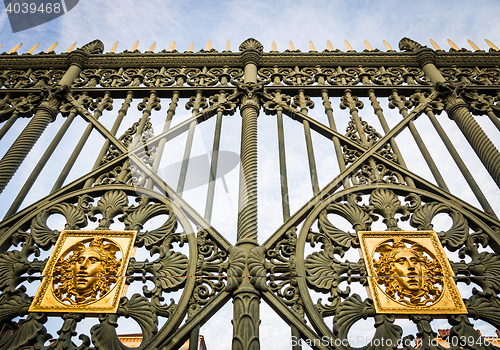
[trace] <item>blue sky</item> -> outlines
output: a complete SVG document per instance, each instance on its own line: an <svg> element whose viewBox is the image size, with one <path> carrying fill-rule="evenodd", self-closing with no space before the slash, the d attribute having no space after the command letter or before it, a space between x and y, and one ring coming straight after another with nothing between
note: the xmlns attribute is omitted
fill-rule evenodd
<svg viewBox="0 0 500 350"><path fill-rule="evenodd" d="M451 47L445 41L450 38L460 47L471 49L467 42L468 38L485 51L489 48L483 39L488 39L500 47L500 22L492 18L500 12L500 1L487 1L327 1L229 1L80 0L79 4L70 12L52 21L34 28L13 34L5 12L0 13L0 52L7 51L19 43L24 43L18 53L23 53L40 41L36 54L58 41L57 53L63 52L76 41L78 47L98 38L105 44L105 51L109 51L115 42L119 41L117 53L128 49L139 39L138 49L144 52L156 41L156 52L166 49L175 39L177 51L184 52L193 41L195 52L205 48L206 41L211 39L213 48L222 51L229 39L232 51L237 51L239 44L250 36L263 43L265 51L270 51L272 41L276 42L279 52L288 49L288 41L293 41L296 49L307 52L310 39L318 51L324 51L328 39L337 48L345 52L344 39L348 40L356 52L364 50L363 40L367 40L371 46L385 51L382 40L386 40L396 51L400 39L406 36L428 46L432 37L445 51ZM290 349L288 327L262 301L262 348ZM232 303L228 303L202 330L209 348L230 348ZM259 149L262 205L280 208L275 196L276 178L266 181L274 175L276 161ZM488 198L496 211L500 213L500 198L498 190L473 154L469 160L475 165L471 167L487 194L494 194ZM280 225L280 212L261 210L259 226L265 238ZM470 149L456 127L444 115L441 120L460 152L471 154ZM331 144L323 144L316 139L318 158L318 163L335 162L331 150ZM463 181L449 184L451 191L472 203L476 200L464 189ZM259 134L264 138L275 125L275 120L261 116ZM225 221L221 220L223 232L233 244L235 220ZM433 143L429 122L418 121L418 125L426 142ZM292 212L310 197L309 189L302 195L292 199ZM487 123L482 126L500 148L500 134ZM286 156L298 162L307 162L303 153L290 148ZM325 185L331 178L331 173L319 169L321 186ZM225 200L233 209L237 200L235 190ZM401 117L388 113L389 124L394 125ZM301 174L288 178L302 188ZM236 185L238 174L228 174L228 182ZM422 159L411 161L406 162L419 170ZM33 149L34 162L42 149ZM286 137L292 138L292 126L288 126ZM232 146L223 142L221 150L230 150ZM431 152L446 152L436 145ZM195 201L196 195L186 193L186 197ZM360 334L373 325L358 328ZM441 164L443 172L447 171L448 163ZM200 149L205 152L207 148L201 140ZM420 169L424 178L431 174ZM415 149L408 146L407 153L411 154ZM453 168L450 164L449 176L453 176ZM228 123L237 123L233 116ZM7 208L0 208L1 217ZM340 112L337 104L335 113ZM276 153L268 152L274 157Z"/></svg>

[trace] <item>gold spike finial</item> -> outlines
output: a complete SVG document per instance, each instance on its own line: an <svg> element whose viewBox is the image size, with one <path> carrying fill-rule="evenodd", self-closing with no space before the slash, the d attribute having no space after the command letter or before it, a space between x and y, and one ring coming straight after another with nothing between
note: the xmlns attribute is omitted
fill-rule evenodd
<svg viewBox="0 0 500 350"><path fill-rule="evenodd" d="M275 41L273 41L271 45L271 51L273 52L277 52L277 47Z"/></svg>
<svg viewBox="0 0 500 350"><path fill-rule="evenodd" d="M330 51L334 51L334 48L330 41L328 39L327 44L327 49Z"/></svg>
<svg viewBox="0 0 500 350"><path fill-rule="evenodd" d="M210 51L211 49L211 41L209 38L209 41L208 39L205 47L205 51Z"/></svg>
<svg viewBox="0 0 500 350"><path fill-rule="evenodd" d="M370 44L369 44L367 40L364 40L364 44L367 50L369 51L373 51L373 49Z"/></svg>
<svg viewBox="0 0 500 350"><path fill-rule="evenodd" d="M8 52L8 54L15 53L22 45L22 43L21 43L17 45Z"/></svg>
<svg viewBox="0 0 500 350"><path fill-rule="evenodd" d="M441 49L436 42L432 39L430 39L430 41L435 50L441 50Z"/></svg>
<svg viewBox="0 0 500 350"><path fill-rule="evenodd" d="M500 51L492 42L487 39L485 39L486 43L493 49L496 51Z"/></svg>
<svg viewBox="0 0 500 350"><path fill-rule="evenodd" d="M345 38L344 43L347 49L347 51L353 51L353 50L349 42L348 42Z"/></svg>
<svg viewBox="0 0 500 350"><path fill-rule="evenodd" d="M225 51L230 51L230 41L228 40L225 46L224 52Z"/></svg>
<svg viewBox="0 0 500 350"><path fill-rule="evenodd" d="M460 50L456 44L452 41L449 39L447 39L448 42L452 48L458 51Z"/></svg>
<svg viewBox="0 0 500 350"><path fill-rule="evenodd" d="M383 40L384 45L387 50L389 51L393 51L391 47L387 41L385 40Z"/></svg>
<svg viewBox="0 0 500 350"><path fill-rule="evenodd" d="M169 52L170 52L174 51L176 43L174 40L169 46L167 50Z"/></svg>
<svg viewBox="0 0 500 350"><path fill-rule="evenodd" d="M3 44L0 44L0 48L2 45Z"/></svg>
<svg viewBox="0 0 500 350"><path fill-rule="evenodd" d="M118 45L118 41L117 40L113 46L110 51L111 53L115 53L116 50Z"/></svg>
<svg viewBox="0 0 500 350"><path fill-rule="evenodd" d="M475 51L480 51L480 49L475 43L468 39L467 40L468 42Z"/></svg>
<svg viewBox="0 0 500 350"><path fill-rule="evenodd" d="M309 50L312 51L317 51L315 48L315 47L312 41L309 41Z"/></svg>
<svg viewBox="0 0 500 350"><path fill-rule="evenodd" d="M41 43L36 43L38 44L35 44L32 48L27 51L28 54L32 54L39 45Z"/></svg>
<svg viewBox="0 0 500 350"><path fill-rule="evenodd" d="M132 52L136 50L138 46L139 42L140 41L136 41L132 46L130 50Z"/></svg>
<svg viewBox="0 0 500 350"><path fill-rule="evenodd" d="M192 42L189 46L187 50L187 52L193 52L194 46L194 42Z"/></svg>
<svg viewBox="0 0 500 350"><path fill-rule="evenodd" d="M148 52L153 52L156 46L156 42L154 42L149 49Z"/></svg>
<svg viewBox="0 0 500 350"><path fill-rule="evenodd" d="M70 53L74 48L75 47L77 42L73 43L66 51L66 53Z"/></svg>
<svg viewBox="0 0 500 350"><path fill-rule="evenodd" d="M289 41L289 50L291 51L295 51L295 48L292 42L293 41Z"/></svg>
<svg viewBox="0 0 500 350"><path fill-rule="evenodd" d="M59 42L56 42L50 46L45 52L46 53L48 53L54 50L58 43Z"/></svg>

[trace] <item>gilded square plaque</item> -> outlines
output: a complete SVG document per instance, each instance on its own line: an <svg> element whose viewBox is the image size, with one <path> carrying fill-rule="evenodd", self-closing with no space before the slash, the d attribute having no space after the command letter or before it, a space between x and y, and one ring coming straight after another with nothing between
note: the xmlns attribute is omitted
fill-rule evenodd
<svg viewBox="0 0 500 350"><path fill-rule="evenodd" d="M60 313L67 312L93 314L106 313L116 313L120 298L124 292L126 267L135 250L134 245L137 231L117 231L97 230L93 231L73 230L62 231L43 271L43 278L29 311L33 312Z"/></svg>
<svg viewBox="0 0 500 350"><path fill-rule="evenodd" d="M403 314L466 314L467 311L456 285L453 280L454 275L448 260L435 231L384 231L380 232L368 231L359 231L360 244L368 275L369 291L374 302L376 313Z"/></svg>

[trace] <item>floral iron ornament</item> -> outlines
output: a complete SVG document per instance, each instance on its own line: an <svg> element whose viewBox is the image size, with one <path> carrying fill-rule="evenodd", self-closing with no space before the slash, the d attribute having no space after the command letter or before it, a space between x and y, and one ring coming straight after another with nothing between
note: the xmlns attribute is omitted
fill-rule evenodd
<svg viewBox="0 0 500 350"><path fill-rule="evenodd" d="M361 247L369 276L369 291L374 301L376 313L407 314L461 314L468 313L453 280L454 275L445 253L435 232L431 231L404 232L398 231L373 232L368 231L358 231Z"/></svg>
<svg viewBox="0 0 500 350"><path fill-rule="evenodd" d="M96 313L115 313L125 286L125 280L124 275L130 258L133 254L136 231L62 231L60 236L44 270L42 283L29 310L31 312L46 312L50 313L71 312L91 314Z"/></svg>

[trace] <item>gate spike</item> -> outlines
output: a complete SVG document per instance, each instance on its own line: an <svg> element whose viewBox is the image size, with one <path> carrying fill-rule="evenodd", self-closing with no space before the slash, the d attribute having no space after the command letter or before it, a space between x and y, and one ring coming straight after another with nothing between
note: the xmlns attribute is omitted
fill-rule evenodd
<svg viewBox="0 0 500 350"><path fill-rule="evenodd" d="M156 42L154 42L149 49L148 52L153 52L156 46Z"/></svg>
<svg viewBox="0 0 500 350"><path fill-rule="evenodd" d="M224 52L225 51L230 51L230 41L228 40L225 46Z"/></svg>
<svg viewBox="0 0 500 350"><path fill-rule="evenodd" d="M344 43L347 49L347 51L353 51L353 50L349 42L345 39L344 38Z"/></svg>
<svg viewBox="0 0 500 350"><path fill-rule="evenodd" d="M492 42L487 39L485 39L486 43L493 49L496 51L500 51Z"/></svg>
<svg viewBox="0 0 500 350"><path fill-rule="evenodd" d="M169 46L167 50L169 52L170 52L174 51L176 43L174 40Z"/></svg>
<svg viewBox="0 0 500 350"><path fill-rule="evenodd" d="M8 54L15 53L22 45L22 43L21 43L17 45L8 52Z"/></svg>
<svg viewBox="0 0 500 350"><path fill-rule="evenodd" d="M58 43L59 42L56 42L48 48L45 52L46 53L48 53L54 50Z"/></svg>
<svg viewBox="0 0 500 350"><path fill-rule="evenodd" d="M432 39L430 39L430 41L435 50L441 50L441 49L436 42Z"/></svg>
<svg viewBox="0 0 500 350"><path fill-rule="evenodd" d="M132 46L130 50L132 52L136 50L138 46L139 42L140 41L136 41Z"/></svg>
<svg viewBox="0 0 500 350"><path fill-rule="evenodd" d="M468 42L475 51L480 51L480 49L475 43L468 39L467 40Z"/></svg>
<svg viewBox="0 0 500 350"><path fill-rule="evenodd" d="M205 51L210 51L211 49L211 40L209 39L206 44L205 49Z"/></svg>
<svg viewBox="0 0 500 350"><path fill-rule="evenodd" d="M327 40L327 49L330 51L334 51L334 47L333 46L329 40Z"/></svg>
<svg viewBox="0 0 500 350"><path fill-rule="evenodd" d="M189 46L187 50L187 52L193 52L194 46L194 42L192 42Z"/></svg>
<svg viewBox="0 0 500 350"><path fill-rule="evenodd" d="M32 48L27 51L28 54L32 54L39 45L41 43L36 43L38 44L35 44Z"/></svg>
<svg viewBox="0 0 500 350"><path fill-rule="evenodd" d="M448 42L452 48L458 51L460 50L456 44L452 41L449 39L447 39Z"/></svg>
<svg viewBox="0 0 500 350"><path fill-rule="evenodd" d="M364 42L365 46L368 51L373 51L373 49L370 44L369 44L367 40L364 40Z"/></svg>
<svg viewBox="0 0 500 350"><path fill-rule="evenodd" d="M277 47L275 42L273 41L271 45L271 51L273 52L277 52Z"/></svg>
<svg viewBox="0 0 500 350"><path fill-rule="evenodd" d="M383 40L384 45L387 50L389 51L393 51L391 47L387 41L385 40Z"/></svg>
<svg viewBox="0 0 500 350"><path fill-rule="evenodd" d="M113 46L110 51L111 53L115 53L116 50L118 45L118 41L116 41L116 42Z"/></svg>
<svg viewBox="0 0 500 350"><path fill-rule="evenodd" d="M0 44L0 48L2 45L3 44Z"/></svg>
<svg viewBox="0 0 500 350"><path fill-rule="evenodd" d="M295 51L295 48L292 42L293 41L289 41L289 47L290 51Z"/></svg>
<svg viewBox="0 0 500 350"><path fill-rule="evenodd" d="M74 48L75 47L77 42L73 43L66 51L66 53L70 53Z"/></svg>
<svg viewBox="0 0 500 350"><path fill-rule="evenodd" d="M309 50L312 51L316 52L318 50L316 50L314 45L312 41L309 41Z"/></svg>

